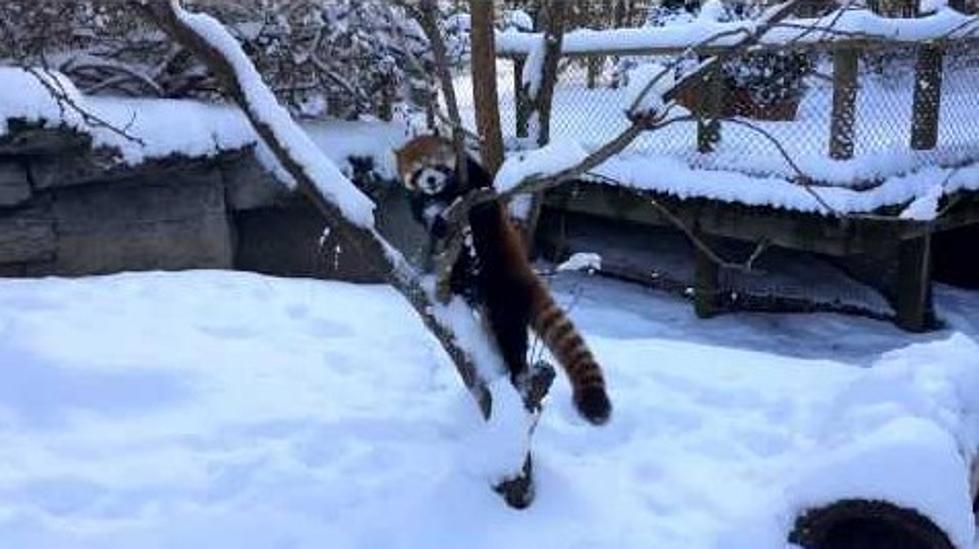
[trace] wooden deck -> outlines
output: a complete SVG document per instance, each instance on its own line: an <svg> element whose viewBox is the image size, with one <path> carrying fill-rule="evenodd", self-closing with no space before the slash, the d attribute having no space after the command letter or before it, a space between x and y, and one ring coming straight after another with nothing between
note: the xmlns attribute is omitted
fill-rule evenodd
<svg viewBox="0 0 979 549"><path fill-rule="evenodd" d="M874 253L886 247L897 247L895 265L880 266L896 270L897 278L894 290L888 297L896 312L896 324L909 331L925 331L936 326L931 300L931 237L935 233L979 223L979 192L960 193L946 198L952 206L940 219L930 222L884 218L836 217L764 207L748 206L698 198L682 199L662 194L590 182L576 182L548 192L543 205L550 215L583 214L612 221L625 222L651 227L676 227L653 205L652 200L669 209L680 222L706 239L721 237L746 242L766 241L777 247L841 258ZM698 251L695 272L695 306L698 314L705 317L713 316L723 309L719 301L719 266ZM561 248L562 235L554 233L561 229L543 228L539 238L549 242L551 249Z"/></svg>

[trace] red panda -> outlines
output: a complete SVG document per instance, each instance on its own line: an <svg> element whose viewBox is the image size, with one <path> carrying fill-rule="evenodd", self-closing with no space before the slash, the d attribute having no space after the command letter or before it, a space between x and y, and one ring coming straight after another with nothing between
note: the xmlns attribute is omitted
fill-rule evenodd
<svg viewBox="0 0 979 549"><path fill-rule="evenodd" d="M573 401L579 413L592 424L601 425L609 420L612 406L606 391L604 375L585 341L529 264L522 241L500 201L491 201L473 207L469 213L473 250L464 250L452 274L451 286L454 293L467 296L475 295L487 325L497 344L513 381L527 372L528 326L538 335L566 372L573 391ZM492 186L492 177L472 158L466 158L466 188L462 188L457 173L458 167L451 141L439 137L424 136L413 139L396 152L398 171L403 184L409 192L413 214L437 238L444 237L448 227L439 214L456 199L472 189Z"/></svg>

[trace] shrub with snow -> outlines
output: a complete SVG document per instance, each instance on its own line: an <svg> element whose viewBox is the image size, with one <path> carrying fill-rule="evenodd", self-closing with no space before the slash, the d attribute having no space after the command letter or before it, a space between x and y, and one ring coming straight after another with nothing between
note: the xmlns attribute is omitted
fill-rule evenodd
<svg viewBox="0 0 979 549"><path fill-rule="evenodd" d="M812 69L810 57L803 53L787 51L769 51L744 56L725 64L722 70L727 89L744 90L755 105L763 108L776 106L787 101L796 101L803 95L806 89L804 78ZM694 1L676 1L666 2L649 10L646 25L659 27L682 24L719 22L752 19L760 15L761 5L742 2L721 3L717 0L709 0L702 5Z"/></svg>
<svg viewBox="0 0 979 549"><path fill-rule="evenodd" d="M279 98L295 115L317 117L326 115L351 119L366 114L388 117L392 107L402 102L421 103L429 97L428 43L417 24L392 2L341 0L229 0L222 2L188 0L184 4L193 11L203 11L218 17L232 31ZM0 11L0 61L37 65L43 60L73 80L83 93L108 93L136 96L216 98L218 87L203 66L146 21L125 2L38 0L30 2L2 2ZM405 58L409 54L419 59L426 70L420 70Z"/></svg>

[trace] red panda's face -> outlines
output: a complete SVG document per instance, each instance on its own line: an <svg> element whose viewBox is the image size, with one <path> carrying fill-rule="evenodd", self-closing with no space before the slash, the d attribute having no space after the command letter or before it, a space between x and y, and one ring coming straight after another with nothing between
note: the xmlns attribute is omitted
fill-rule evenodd
<svg viewBox="0 0 979 549"><path fill-rule="evenodd" d="M402 182L409 191L433 195L441 193L450 185L452 179L455 175L456 159L451 142L435 136L422 136L409 141L405 146L395 152L399 174Z"/></svg>

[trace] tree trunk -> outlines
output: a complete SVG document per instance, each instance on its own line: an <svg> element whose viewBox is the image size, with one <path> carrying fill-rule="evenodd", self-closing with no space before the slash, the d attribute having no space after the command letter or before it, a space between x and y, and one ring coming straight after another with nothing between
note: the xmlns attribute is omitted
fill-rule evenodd
<svg viewBox="0 0 979 549"><path fill-rule="evenodd" d="M562 0L550 0L544 4L545 14L543 19L544 27L545 52L540 78L540 86L535 97L530 98L533 102L533 110L537 112L539 122L538 127L537 144L541 146L546 145L550 140L551 111L553 96L558 74L558 66L562 53L562 45L567 13L567 3Z"/></svg>
<svg viewBox="0 0 979 549"><path fill-rule="evenodd" d="M562 46L567 16L567 2L560 0L546 0L542 6L542 22L545 42L545 50L539 88L536 95L529 98L532 113L536 112L538 121L536 141L539 146L545 146L550 140L551 118L554 91L558 75L558 67L562 54ZM543 199L543 192L537 192L532 195L526 219L521 220L520 227L528 253L534 255L534 237Z"/></svg>
<svg viewBox="0 0 979 549"><path fill-rule="evenodd" d="M499 113L499 104L496 73L496 53L495 49L493 3L483 0L472 0L470 4L471 14L471 33L473 89L477 131L480 137L481 153L483 165L489 173L495 174L503 160L503 144Z"/></svg>

